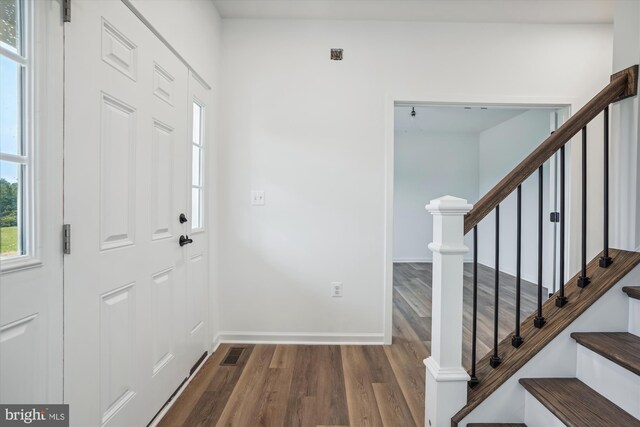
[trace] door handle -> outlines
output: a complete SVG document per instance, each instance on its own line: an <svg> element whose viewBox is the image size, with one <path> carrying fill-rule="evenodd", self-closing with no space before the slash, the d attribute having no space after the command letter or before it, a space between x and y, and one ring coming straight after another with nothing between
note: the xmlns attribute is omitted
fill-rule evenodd
<svg viewBox="0 0 640 427"><path fill-rule="evenodd" d="M179 217L179 222L182 224L187 222L188 221L185 214L183 213L181 213Z"/></svg>
<svg viewBox="0 0 640 427"><path fill-rule="evenodd" d="M181 235L179 239L179 244L181 247L191 243L193 243L193 239L191 239L187 236L189 235Z"/></svg>

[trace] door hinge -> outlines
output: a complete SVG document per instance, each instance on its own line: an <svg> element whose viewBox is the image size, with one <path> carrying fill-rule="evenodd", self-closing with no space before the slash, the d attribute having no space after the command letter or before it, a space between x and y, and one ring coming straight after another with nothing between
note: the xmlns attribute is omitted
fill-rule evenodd
<svg viewBox="0 0 640 427"><path fill-rule="evenodd" d="M71 225L69 224L64 224L63 227L63 253L67 255L71 253Z"/></svg>
<svg viewBox="0 0 640 427"><path fill-rule="evenodd" d="M551 212L550 215L550 221L556 223L560 222L560 217L559 212Z"/></svg>
<svg viewBox="0 0 640 427"><path fill-rule="evenodd" d="M71 22L71 0L63 0L62 2L63 16L63 22Z"/></svg>

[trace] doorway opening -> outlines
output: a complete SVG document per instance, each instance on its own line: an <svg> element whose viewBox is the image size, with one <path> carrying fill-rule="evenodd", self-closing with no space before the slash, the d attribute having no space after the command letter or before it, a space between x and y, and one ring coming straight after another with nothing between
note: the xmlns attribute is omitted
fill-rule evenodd
<svg viewBox="0 0 640 427"><path fill-rule="evenodd" d="M395 103L394 108L393 161L392 300L393 340L409 340L430 350L432 255L427 246L432 240L433 219L424 207L433 199L446 195L463 198L473 205L561 125L568 116L568 106L451 104ZM495 249L495 217L491 213L478 225L478 356L488 352L493 342L493 300ZM521 319L525 319L535 309L537 300L538 173L527 179L522 187L522 274ZM516 234L516 198L515 193L501 203L500 222L500 269L499 339L503 338L515 328L515 281L516 261L515 240L511 237ZM543 168L543 242L544 246L543 273L544 299L558 287L557 260L558 224L551 221L552 213L558 210L558 159L552 157ZM465 238L465 245L471 249L465 256L464 282L463 366L470 367L473 237L470 232Z"/></svg>

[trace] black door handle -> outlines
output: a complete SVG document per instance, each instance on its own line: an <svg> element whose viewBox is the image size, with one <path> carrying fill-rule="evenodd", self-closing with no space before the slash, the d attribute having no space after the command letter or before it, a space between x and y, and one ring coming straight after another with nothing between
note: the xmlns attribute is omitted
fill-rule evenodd
<svg viewBox="0 0 640 427"><path fill-rule="evenodd" d="M182 224L187 222L188 221L185 214L183 213L181 213L179 217L179 222Z"/></svg>
<svg viewBox="0 0 640 427"><path fill-rule="evenodd" d="M181 235L179 239L179 244L181 247L187 244L193 243L193 239L191 239L187 236L189 235Z"/></svg>

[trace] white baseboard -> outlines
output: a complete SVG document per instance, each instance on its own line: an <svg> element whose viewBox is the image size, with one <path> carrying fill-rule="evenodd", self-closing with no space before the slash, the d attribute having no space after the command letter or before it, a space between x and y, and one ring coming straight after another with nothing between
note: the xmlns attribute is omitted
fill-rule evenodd
<svg viewBox="0 0 640 427"><path fill-rule="evenodd" d="M432 263L434 259L430 258L394 258L392 262L395 263L401 264L402 263ZM465 256L464 261L465 263L469 262L473 262L473 258L466 258Z"/></svg>
<svg viewBox="0 0 640 427"><path fill-rule="evenodd" d="M433 262L433 258L394 258L392 263L429 263Z"/></svg>
<svg viewBox="0 0 640 427"><path fill-rule="evenodd" d="M217 350L221 343L220 338L220 334L217 334L214 338L212 342L211 353L213 353Z"/></svg>
<svg viewBox="0 0 640 427"><path fill-rule="evenodd" d="M347 333L277 333L255 332L226 331L218 333L219 343L224 343L237 344L241 343L250 344L289 344L312 345L384 345L384 334L372 333L355 334Z"/></svg>

